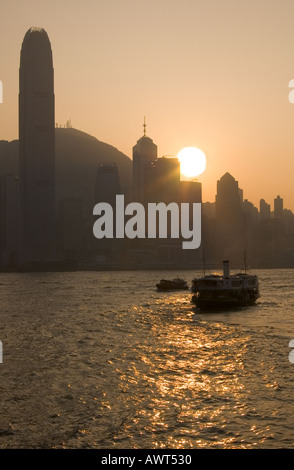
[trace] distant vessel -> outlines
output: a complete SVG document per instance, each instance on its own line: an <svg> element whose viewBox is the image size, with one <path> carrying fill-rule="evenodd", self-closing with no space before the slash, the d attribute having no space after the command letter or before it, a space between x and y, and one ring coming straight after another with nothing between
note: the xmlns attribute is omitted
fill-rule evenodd
<svg viewBox="0 0 294 470"><path fill-rule="evenodd" d="M231 308L241 306L246 306L253 305L260 295L259 290L259 283L257 275L250 275L246 273L241 273L230 275L229 265L229 261L225 260L223 263L223 275L209 275L199 278L192 279L192 291L194 294L192 297L192 302L201 309L218 308Z"/></svg>
<svg viewBox="0 0 294 470"><path fill-rule="evenodd" d="M187 282L179 277L178 277L171 280L166 280L164 279L160 280L160 282L156 284L157 289L161 291L178 290L186 290L189 288Z"/></svg>

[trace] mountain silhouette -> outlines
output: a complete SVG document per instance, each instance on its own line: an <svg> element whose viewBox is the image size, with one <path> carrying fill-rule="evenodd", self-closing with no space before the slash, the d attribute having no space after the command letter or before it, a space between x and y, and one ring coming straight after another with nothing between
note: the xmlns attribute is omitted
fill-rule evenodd
<svg viewBox="0 0 294 470"><path fill-rule="evenodd" d="M107 144L84 132L73 128L56 128L55 133L56 155L56 195L57 201L65 197L69 197L82 198L86 204L93 208L94 198L94 191L97 169L99 163L116 163L119 173L120 181L123 193L127 194L131 186L132 174L132 162L127 156L111 145ZM11 174L18 175L18 139L10 142L6 141L0 141L0 175Z"/></svg>

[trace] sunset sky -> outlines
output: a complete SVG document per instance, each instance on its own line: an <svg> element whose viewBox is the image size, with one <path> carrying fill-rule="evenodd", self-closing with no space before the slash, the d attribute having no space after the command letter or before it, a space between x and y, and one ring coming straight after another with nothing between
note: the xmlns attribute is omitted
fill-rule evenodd
<svg viewBox="0 0 294 470"><path fill-rule="evenodd" d="M207 156L206 172L198 178L203 184L203 201L214 201L217 181L227 170L238 180L246 198L258 206L261 197L273 206L273 200L278 194L284 198L284 207L294 211L294 105L289 102L289 81L294 78L294 0L111 0L12 0L1 3L0 20L0 79L3 83L4 101L0 106L0 139L11 140L18 138L18 81L20 50L24 35L31 26L43 27L48 33L52 48L55 77L55 89L56 123L64 125L70 118L74 127L116 147L131 158L133 145L143 134L143 120L146 115L147 134L158 146L158 156L175 155L185 146L198 146Z"/></svg>

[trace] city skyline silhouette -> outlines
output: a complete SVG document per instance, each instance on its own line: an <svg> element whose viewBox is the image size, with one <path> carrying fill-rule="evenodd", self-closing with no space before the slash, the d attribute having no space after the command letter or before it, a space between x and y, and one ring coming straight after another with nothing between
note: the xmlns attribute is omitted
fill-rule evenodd
<svg viewBox="0 0 294 470"><path fill-rule="evenodd" d="M71 461L58 449L81 450L76 458L102 465L177 464L197 465L197 449L288 449L294 445L293 409L294 317L294 193L293 189L294 157L294 1L250 0L244 2L233 0L51 0L47 2L13 0L1 7L0 50L0 225L1 326L0 343L1 398L0 449L51 449L50 458Z"/></svg>
<svg viewBox="0 0 294 470"><path fill-rule="evenodd" d="M291 18L294 14L292 2L287 0L282 4L249 1L245 4L228 1L223 4L216 2L173 2L173 8L167 8L168 1L135 3L99 2L100 7L91 2L86 9L77 2L71 2L71 9L54 1L35 10L31 0L24 6L19 3L19 15L15 22L9 21L13 14L10 4L2 8L3 28L0 33L2 71L0 76L4 90L4 100L0 108L0 139L12 140L17 138L17 81L19 49L23 34L31 25L42 25L49 34L54 52L56 109L56 122L63 125L70 119L74 128L82 130L117 148L130 158L133 144L141 134L142 118L146 115L149 134L157 145L159 155L176 155L184 146L197 146L207 155L207 169L200 179L203 183L203 199L212 202L215 196L215 185L218 178L228 170L243 185L249 200L258 206L260 197L271 203L281 191L287 208L294 210L294 198L290 176L293 172L293 106L289 100L289 85L294 73L291 59L294 36ZM69 19L66 25L56 19L64 15ZM154 38L150 38L146 31L158 31Z"/></svg>
<svg viewBox="0 0 294 470"><path fill-rule="evenodd" d="M114 262L119 266L122 253L128 253L122 257L126 266L146 266L151 258L169 267L199 262L199 253L187 259L171 235L163 242L144 245L141 241L121 245L97 243L92 240L89 231L94 205L103 202L103 196L114 201L120 184L120 173L115 163L110 161L110 171L104 172L99 184L80 179L80 185L89 187L83 195L79 187L77 193L57 196L55 149L55 135L58 127L55 116L54 72L51 45L47 32L41 27L33 26L26 32L22 45L20 56L19 91L19 168L12 174L13 180L2 170L2 216L1 253L3 265L27 266L32 262L43 263L66 259L88 266L95 266L95 259L103 259L102 268ZM175 157L159 156L157 144L146 133L146 122L144 116L143 135L133 147L132 187L126 187L127 200L138 203L142 202L146 208L149 202L172 204L203 203L204 236L201 241L210 254L211 263L220 258L230 258L237 263L243 250L249 253L254 263L285 264L294 262L294 216L290 209L284 209L284 200L278 194L274 201L274 211L270 211L270 204L261 196L258 210L248 198L244 199L243 189L239 188L237 181L227 170L217 182L217 191L214 202L206 202L202 196L202 179L181 180L180 161ZM264 243L261 257L254 247L266 240L268 231L272 234L270 240ZM98 176L104 162L97 159L95 172ZM74 132L70 118L64 127ZM266 220L269 224L263 232L262 226ZM83 151L80 157L84 162L85 156ZM190 219L194 212L190 207ZM98 193L100 200L93 199ZM113 170L118 175L112 178ZM130 238L145 238L139 235Z"/></svg>

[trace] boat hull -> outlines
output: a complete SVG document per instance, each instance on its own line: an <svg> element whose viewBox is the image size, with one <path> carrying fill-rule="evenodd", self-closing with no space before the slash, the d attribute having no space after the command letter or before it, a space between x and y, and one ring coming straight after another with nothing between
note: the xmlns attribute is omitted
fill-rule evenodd
<svg viewBox="0 0 294 470"><path fill-rule="evenodd" d="M157 289L160 291L180 290L187 290L190 288L186 285L187 286L175 286L171 285L167 286L168 285L163 286L159 284L156 284Z"/></svg>
<svg viewBox="0 0 294 470"><path fill-rule="evenodd" d="M178 278L171 280L162 279L160 282L156 284L157 289L160 291L180 290L188 290L189 288L187 282L182 279Z"/></svg>
<svg viewBox="0 0 294 470"><path fill-rule="evenodd" d="M204 310L215 309L222 310L227 309L231 309L246 306L250 306L254 305L258 297L258 296L254 295L250 295L240 298L225 296L218 296L214 297L210 296L201 296L193 295L192 298L192 302L199 308Z"/></svg>

